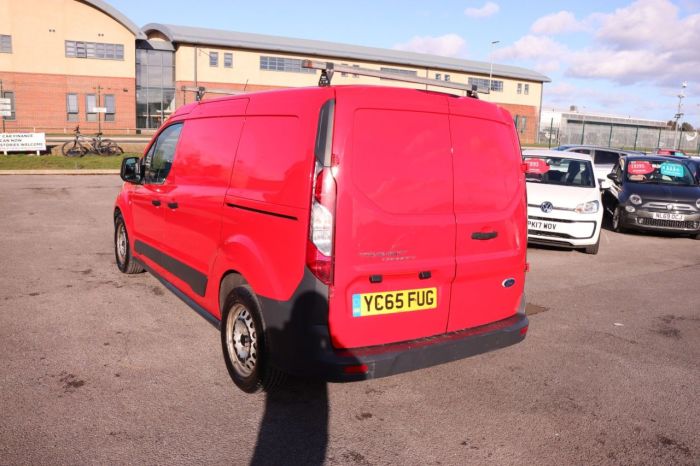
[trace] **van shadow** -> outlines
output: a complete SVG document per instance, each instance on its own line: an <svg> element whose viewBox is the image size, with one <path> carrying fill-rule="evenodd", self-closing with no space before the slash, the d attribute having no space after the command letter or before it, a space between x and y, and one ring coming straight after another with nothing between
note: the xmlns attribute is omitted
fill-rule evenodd
<svg viewBox="0 0 700 466"><path fill-rule="evenodd" d="M259 430L255 449L250 466L299 464L310 465L320 465L324 464L328 443L328 425L329 411L327 383L319 380L303 379L291 379L285 386L266 395L265 411Z"/></svg>
<svg viewBox="0 0 700 466"><path fill-rule="evenodd" d="M290 376L282 386L266 394L265 410L259 429L256 446L250 465L287 465L291 464L324 465L328 444L329 406L327 382L318 378ZM320 336L317 330L328 326L328 302L325 296L315 291L306 291L295 299L289 320L273 321L278 314L270 311L267 316L267 336L279 366L314 371L318 367L309 367L303 362L309 359L313 360L331 344L326 330Z"/></svg>

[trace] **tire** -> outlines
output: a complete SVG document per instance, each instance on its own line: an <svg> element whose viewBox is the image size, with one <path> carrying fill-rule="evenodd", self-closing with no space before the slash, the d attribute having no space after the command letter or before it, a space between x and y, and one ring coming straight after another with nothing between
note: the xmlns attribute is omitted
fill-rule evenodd
<svg viewBox="0 0 700 466"><path fill-rule="evenodd" d="M121 214L117 214L115 218L115 234L114 238L115 246L115 258L117 266L122 273L129 274L144 273L144 268L134 259L131 252L128 234L125 223Z"/></svg>
<svg viewBox="0 0 700 466"><path fill-rule="evenodd" d="M111 156L120 155L124 152L122 148L117 145L114 141L108 139L104 139L98 148L98 155Z"/></svg>
<svg viewBox="0 0 700 466"><path fill-rule="evenodd" d="M598 253L600 244L600 233L597 242L593 245L592 245L585 247L583 251L587 254L595 255Z"/></svg>
<svg viewBox="0 0 700 466"><path fill-rule="evenodd" d="M221 341L224 358L229 375L238 388L247 393L256 393L264 390L269 392L279 386L284 379L284 374L270 363L267 351L263 324L258 301L250 287L245 284L232 290L226 299L221 324Z"/></svg>
<svg viewBox="0 0 700 466"><path fill-rule="evenodd" d="M80 143L74 140L67 142L62 145L61 150L63 155L69 157L81 157L85 155L87 151Z"/></svg>
<svg viewBox="0 0 700 466"><path fill-rule="evenodd" d="M691 237L696 240L700 240L700 233L697 234L693 236Z"/></svg>
<svg viewBox="0 0 700 466"><path fill-rule="evenodd" d="M622 224L621 218L622 216L622 207L618 205L615 209L612 217L612 221L611 225L614 232L622 233L626 231Z"/></svg>

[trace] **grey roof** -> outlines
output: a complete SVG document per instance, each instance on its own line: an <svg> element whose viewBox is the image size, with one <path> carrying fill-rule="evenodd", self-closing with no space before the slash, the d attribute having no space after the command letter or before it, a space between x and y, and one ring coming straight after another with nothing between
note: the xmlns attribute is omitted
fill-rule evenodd
<svg viewBox="0 0 700 466"><path fill-rule="evenodd" d="M78 0L89 5L101 11L114 19L132 32L137 39L145 39L145 36L141 29L127 17L119 11L104 1L102 0Z"/></svg>
<svg viewBox="0 0 700 466"><path fill-rule="evenodd" d="M443 69L485 75L489 75L490 63L452 58L426 54L321 41L212 29L154 23L149 23L141 29L147 35L152 32L160 32L172 42L211 46L215 46L294 53L302 55L337 58L397 64L407 66ZM550 78L534 71L518 67L493 63L493 76L528 80L538 82L551 82Z"/></svg>

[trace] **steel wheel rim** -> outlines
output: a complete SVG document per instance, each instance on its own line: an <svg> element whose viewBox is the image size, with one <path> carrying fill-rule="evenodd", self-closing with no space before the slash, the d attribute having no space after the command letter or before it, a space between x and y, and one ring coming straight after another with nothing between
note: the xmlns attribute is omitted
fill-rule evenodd
<svg viewBox="0 0 700 466"><path fill-rule="evenodd" d="M123 223L120 223L117 232L117 239L116 243L117 249L117 255L120 263L122 264L125 262L127 253L128 242L125 227Z"/></svg>
<svg viewBox="0 0 700 466"><path fill-rule="evenodd" d="M256 368L257 362L257 335L251 313L243 304L236 304L229 313L226 325L226 344L229 358L237 372L244 377L250 376Z"/></svg>

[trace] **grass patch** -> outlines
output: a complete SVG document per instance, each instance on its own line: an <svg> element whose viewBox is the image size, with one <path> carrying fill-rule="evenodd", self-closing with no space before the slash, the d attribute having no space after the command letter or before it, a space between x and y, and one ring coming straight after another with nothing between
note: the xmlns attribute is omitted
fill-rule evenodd
<svg viewBox="0 0 700 466"><path fill-rule="evenodd" d="M21 154L22 155L9 155L5 156L0 154L0 170L50 170L54 169L59 170L64 169L68 170L91 169L119 169L121 165L121 161L123 157L132 156L139 156L142 154L131 153L127 153L120 156L107 156L87 155L83 157L69 157L53 155L47 155L41 156Z"/></svg>

